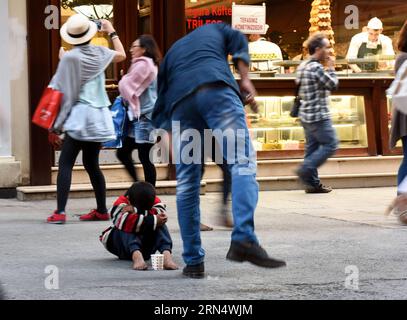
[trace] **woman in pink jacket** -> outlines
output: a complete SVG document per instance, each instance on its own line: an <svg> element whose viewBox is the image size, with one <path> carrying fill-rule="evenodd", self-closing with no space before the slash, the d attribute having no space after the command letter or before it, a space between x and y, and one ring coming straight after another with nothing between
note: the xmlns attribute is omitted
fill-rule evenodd
<svg viewBox="0 0 407 320"><path fill-rule="evenodd" d="M119 90L121 95L128 107L128 112L129 124L127 130L127 136L124 140L122 148L118 150L117 157L123 164L134 181L137 183L138 179L132 156L133 151L137 149L144 170L146 183L147 182L155 186L157 178L156 168L150 158L150 152L156 142L155 128L152 123L152 114L157 98L157 81L158 67L162 57L157 44L153 37L149 35L143 35L134 42L130 50L132 57L132 64L127 75L125 75L119 84Z"/></svg>

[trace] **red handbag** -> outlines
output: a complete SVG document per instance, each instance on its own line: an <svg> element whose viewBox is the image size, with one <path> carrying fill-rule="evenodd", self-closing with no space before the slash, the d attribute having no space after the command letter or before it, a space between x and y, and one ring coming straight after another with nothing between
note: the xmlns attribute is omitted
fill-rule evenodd
<svg viewBox="0 0 407 320"><path fill-rule="evenodd" d="M54 124L59 113L62 101L63 93L60 92L51 88L46 88L38 105L33 117L32 122L38 126L47 130L50 130Z"/></svg>

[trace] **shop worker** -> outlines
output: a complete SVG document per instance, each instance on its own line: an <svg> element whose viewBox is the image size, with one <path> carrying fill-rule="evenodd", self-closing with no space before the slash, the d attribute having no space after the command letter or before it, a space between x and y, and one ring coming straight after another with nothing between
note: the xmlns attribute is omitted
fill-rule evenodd
<svg viewBox="0 0 407 320"><path fill-rule="evenodd" d="M263 71L280 70L280 67L274 67L271 61L283 61L283 56L282 51L278 45L272 42L267 40L264 35L256 34L250 34L249 37L249 53L253 58L261 60L271 60L266 62L259 62L253 63L254 68L258 70ZM268 30L270 26L266 25L266 30Z"/></svg>
<svg viewBox="0 0 407 320"><path fill-rule="evenodd" d="M357 34L352 38L349 50L348 49L347 59L363 59L378 55L393 56L395 55L395 53L392 40L388 37L382 34L383 30L383 24L381 20L376 17L370 20L367 26L367 31ZM362 63L364 64L350 65L353 71L357 73L364 71L374 71L380 66L376 63ZM388 63L384 63L384 67L387 67Z"/></svg>
<svg viewBox="0 0 407 320"><path fill-rule="evenodd" d="M234 227L231 246L227 256L228 260L239 262L247 261L265 268L285 267L285 262L270 258L265 250L260 246L254 230L254 214L258 201L259 186L256 180L256 154L250 139L242 96L257 112L257 106L255 101L256 91L249 77L249 59L247 38L241 33L224 24L210 24L197 29L174 44L167 54L160 68L158 79L158 98L155 108L153 119L157 127L168 129L172 126L174 149L174 159L178 158L176 162L178 215L183 245L183 256L186 266L183 272L185 277L196 278L205 278L205 252L202 247L200 231L200 193L202 169L201 152L204 141L204 130L209 129L222 133L214 135L219 145L229 152L222 154L227 159L232 178L232 192ZM240 87L233 76L228 63L228 55L231 55L241 78ZM237 139L238 143L234 143L228 150L228 141ZM191 153L195 160L190 162ZM241 146L234 149L234 145Z"/></svg>

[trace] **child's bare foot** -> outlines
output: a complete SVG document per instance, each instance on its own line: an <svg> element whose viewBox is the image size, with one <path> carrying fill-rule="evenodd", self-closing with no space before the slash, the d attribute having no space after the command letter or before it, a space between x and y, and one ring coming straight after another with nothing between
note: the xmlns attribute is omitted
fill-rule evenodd
<svg viewBox="0 0 407 320"><path fill-rule="evenodd" d="M163 253L164 257L164 269L167 270L177 270L179 269L175 262L174 263L173 258L171 252L167 251L166 251Z"/></svg>
<svg viewBox="0 0 407 320"><path fill-rule="evenodd" d="M137 271L144 271L148 269L148 267L144 260L142 253L139 251L137 251L133 253L133 258L132 256L133 262L133 269Z"/></svg>

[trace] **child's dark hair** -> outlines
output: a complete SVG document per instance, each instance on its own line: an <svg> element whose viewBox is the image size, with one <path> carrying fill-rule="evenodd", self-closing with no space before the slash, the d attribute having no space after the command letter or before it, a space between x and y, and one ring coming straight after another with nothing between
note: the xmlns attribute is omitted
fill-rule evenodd
<svg viewBox="0 0 407 320"><path fill-rule="evenodd" d="M127 192L126 196L129 200L131 205L136 208L138 212L148 211L153 208L156 197L156 190L151 184L144 182L138 182L133 184L131 188Z"/></svg>

